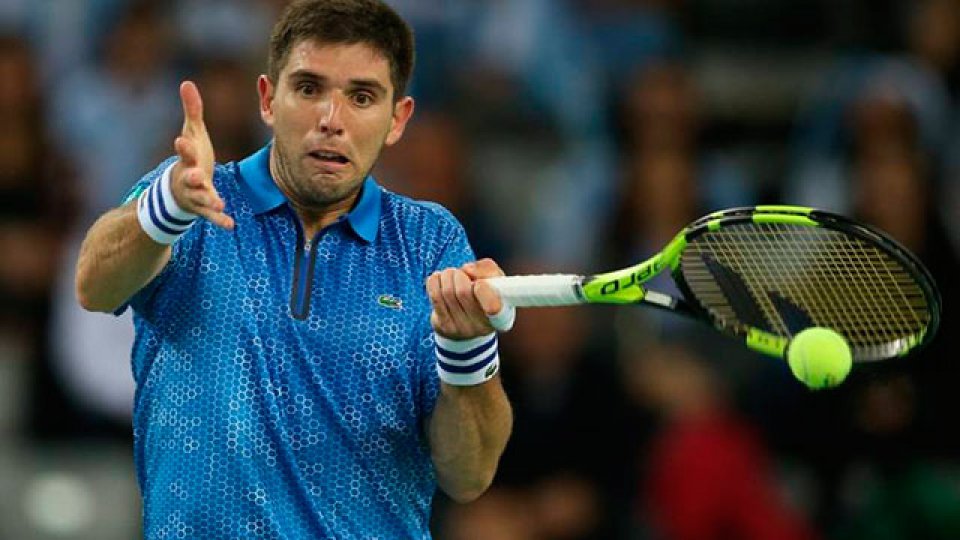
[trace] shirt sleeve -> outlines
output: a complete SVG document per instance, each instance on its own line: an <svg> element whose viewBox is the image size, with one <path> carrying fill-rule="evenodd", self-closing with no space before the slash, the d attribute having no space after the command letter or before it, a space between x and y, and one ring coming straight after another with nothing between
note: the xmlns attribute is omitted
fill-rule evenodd
<svg viewBox="0 0 960 540"><path fill-rule="evenodd" d="M437 236L443 240L436 250L437 255L432 264L428 264L426 270L427 276L434 272L453 267L458 268L467 263L475 260L475 255L462 226L449 212L443 210L445 218L442 222L441 230ZM428 316L423 321L419 343L418 358L420 365L420 394L422 398L420 406L424 418L428 418L432 413L439 393L440 383L436 368L435 345L432 328Z"/></svg>

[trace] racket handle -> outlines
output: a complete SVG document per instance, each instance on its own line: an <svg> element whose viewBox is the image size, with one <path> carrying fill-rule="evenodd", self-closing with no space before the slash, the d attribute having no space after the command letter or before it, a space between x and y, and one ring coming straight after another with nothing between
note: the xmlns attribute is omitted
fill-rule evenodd
<svg viewBox="0 0 960 540"><path fill-rule="evenodd" d="M567 274L546 274L542 275L507 276L485 279L499 293L502 300L516 307L559 306L573 305L586 303L582 296L581 289L582 276Z"/></svg>

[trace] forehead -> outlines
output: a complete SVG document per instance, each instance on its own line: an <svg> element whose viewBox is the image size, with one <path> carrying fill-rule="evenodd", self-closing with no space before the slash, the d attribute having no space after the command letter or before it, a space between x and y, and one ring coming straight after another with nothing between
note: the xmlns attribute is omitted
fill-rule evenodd
<svg viewBox="0 0 960 540"><path fill-rule="evenodd" d="M306 71L332 79L376 79L387 88L390 88L390 65L386 57L378 50L366 43L338 44L321 43L315 40L303 40L296 43L291 49L286 64L281 71L281 77L296 71Z"/></svg>

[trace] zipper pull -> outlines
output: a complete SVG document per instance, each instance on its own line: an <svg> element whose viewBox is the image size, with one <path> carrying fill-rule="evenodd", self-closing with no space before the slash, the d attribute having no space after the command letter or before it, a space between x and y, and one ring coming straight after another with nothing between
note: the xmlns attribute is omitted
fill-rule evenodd
<svg viewBox="0 0 960 540"><path fill-rule="evenodd" d="M304 244L304 249L306 253L309 253L311 249L312 245L312 240L306 240Z"/></svg>

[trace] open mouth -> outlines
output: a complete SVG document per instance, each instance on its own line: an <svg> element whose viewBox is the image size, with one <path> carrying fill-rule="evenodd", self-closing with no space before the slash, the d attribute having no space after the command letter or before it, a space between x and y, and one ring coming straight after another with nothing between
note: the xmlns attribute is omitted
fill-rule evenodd
<svg viewBox="0 0 960 540"><path fill-rule="evenodd" d="M314 151L309 153L310 156L317 160L329 163L342 164L349 163L349 159L339 153L331 151Z"/></svg>

